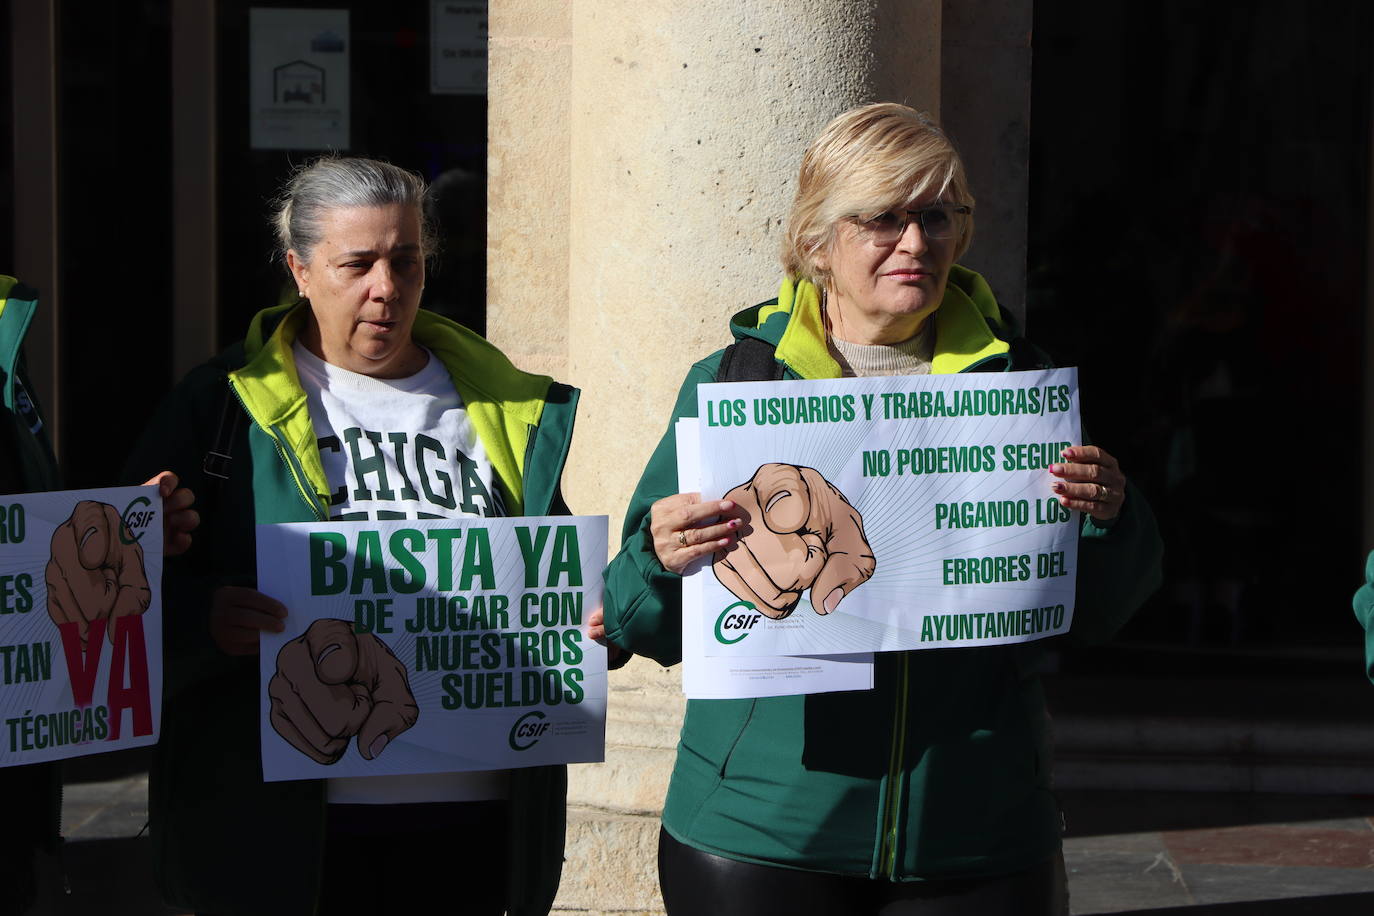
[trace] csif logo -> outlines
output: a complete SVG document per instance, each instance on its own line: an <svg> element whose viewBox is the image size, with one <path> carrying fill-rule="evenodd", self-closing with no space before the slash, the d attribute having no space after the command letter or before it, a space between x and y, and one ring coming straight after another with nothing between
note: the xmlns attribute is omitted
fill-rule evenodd
<svg viewBox="0 0 1374 916"><path fill-rule="evenodd" d="M512 750L519 751L527 750L539 741L545 734L552 723L545 721L546 715L543 711L535 710L520 716L512 726L508 738L508 743Z"/></svg>
<svg viewBox="0 0 1374 916"><path fill-rule="evenodd" d="M715 638L722 644L731 644L739 642L748 636L761 617L752 603L741 600L726 607L717 618L714 630Z"/></svg>
<svg viewBox="0 0 1374 916"><path fill-rule="evenodd" d="M131 544L140 540L145 533L144 529L152 522L156 515L156 510L152 509L152 500L140 495L130 502L121 515L123 525L118 535L122 543Z"/></svg>

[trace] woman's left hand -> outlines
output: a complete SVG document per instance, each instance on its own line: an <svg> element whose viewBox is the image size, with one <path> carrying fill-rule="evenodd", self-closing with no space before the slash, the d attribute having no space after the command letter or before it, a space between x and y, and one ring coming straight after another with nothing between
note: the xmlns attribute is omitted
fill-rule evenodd
<svg viewBox="0 0 1374 916"><path fill-rule="evenodd" d="M192 533L200 523L199 514L192 508L195 498L192 491L179 485L178 477L172 471L162 471L144 483L143 486L158 486L163 503L163 537L164 557L177 556L187 551L191 545Z"/></svg>
<svg viewBox="0 0 1374 916"><path fill-rule="evenodd" d="M1052 464L1048 470L1055 478L1053 488L1064 508L1082 511L1099 521L1109 521L1117 517L1124 501L1126 480L1114 456L1097 446L1075 446L1064 449L1062 454L1067 463Z"/></svg>
<svg viewBox="0 0 1374 916"><path fill-rule="evenodd" d="M606 640L606 629L604 623L604 609L599 607L590 614L588 620L588 636L594 641L606 646L608 651L608 663L615 663L622 651L620 647L614 643Z"/></svg>

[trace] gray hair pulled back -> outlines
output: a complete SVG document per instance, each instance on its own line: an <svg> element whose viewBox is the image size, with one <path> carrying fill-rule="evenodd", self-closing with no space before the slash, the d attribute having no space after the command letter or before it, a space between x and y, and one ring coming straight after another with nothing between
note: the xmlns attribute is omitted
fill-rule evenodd
<svg viewBox="0 0 1374 916"><path fill-rule="evenodd" d="M421 221L421 242L427 257L434 251L433 233L423 206L427 191L426 183L419 175L386 162L364 158L325 156L305 164L294 173L272 205L271 222L278 242L278 254L284 261L287 250L292 250L307 263L312 259L314 249L322 240L322 223L327 213L336 209L358 207L383 207L397 204L415 208Z"/></svg>

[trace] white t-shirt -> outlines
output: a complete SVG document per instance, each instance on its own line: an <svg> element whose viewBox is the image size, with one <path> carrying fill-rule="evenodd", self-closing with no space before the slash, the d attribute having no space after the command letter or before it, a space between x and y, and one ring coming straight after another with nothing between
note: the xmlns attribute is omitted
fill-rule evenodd
<svg viewBox="0 0 1374 916"><path fill-rule="evenodd" d="M324 362L297 342L293 354L331 491L330 518L337 520L380 520L505 515L505 509L490 464L444 364L430 354L426 366L413 376L397 379L375 379ZM508 797L509 773L502 770L464 773L338 778L326 781L329 803L384 804L492 800Z"/></svg>

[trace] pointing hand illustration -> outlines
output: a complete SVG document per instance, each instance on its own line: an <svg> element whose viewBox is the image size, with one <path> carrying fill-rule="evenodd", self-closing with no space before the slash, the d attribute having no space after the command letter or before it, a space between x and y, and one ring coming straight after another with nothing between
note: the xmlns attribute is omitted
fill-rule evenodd
<svg viewBox="0 0 1374 916"><path fill-rule="evenodd" d="M113 620L122 616L144 613L150 605L151 593L143 562L143 551L114 508L108 504L90 500L77 502L70 517L55 529L51 541L51 555L45 574L49 615L56 624L76 623L82 647L86 646L89 627L96 619L111 621L105 631L112 642L114 633Z"/></svg>
<svg viewBox="0 0 1374 916"><path fill-rule="evenodd" d="M714 554L713 569L718 580L738 598L752 603L763 614L777 620L791 615L806 588L811 587L811 604L818 614L831 614L846 595L873 575L876 561L863 530L861 516L837 489L813 468L770 462L759 467L751 479L725 494L724 499L734 501L748 522L737 541Z"/></svg>
<svg viewBox="0 0 1374 916"><path fill-rule="evenodd" d="M321 619L313 622L303 635L288 642L277 655L277 671L267 685L271 706L269 721L280 736L304 754L323 764L333 764L343 756L353 735L357 735L359 753L367 760L375 759L392 739L412 726L418 718L418 708L408 683L405 667L381 640L370 634L355 634L349 620Z"/></svg>

